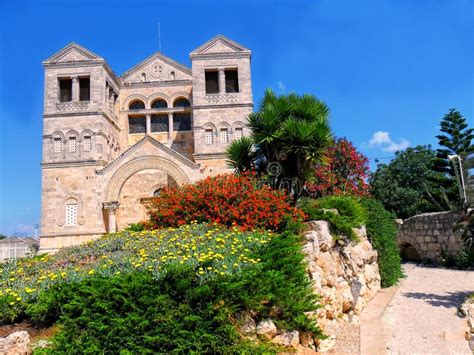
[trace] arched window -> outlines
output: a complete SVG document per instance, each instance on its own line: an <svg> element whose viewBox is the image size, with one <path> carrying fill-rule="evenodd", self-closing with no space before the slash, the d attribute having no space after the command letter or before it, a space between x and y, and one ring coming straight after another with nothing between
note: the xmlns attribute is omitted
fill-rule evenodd
<svg viewBox="0 0 474 355"><path fill-rule="evenodd" d="M142 73L141 76L141 78L142 82L146 82L146 73Z"/></svg>
<svg viewBox="0 0 474 355"><path fill-rule="evenodd" d="M179 98L174 101L174 107L190 107L190 101L185 98Z"/></svg>
<svg viewBox="0 0 474 355"><path fill-rule="evenodd" d="M153 197L157 197L160 196L162 189L163 188L157 188L153 193Z"/></svg>
<svg viewBox="0 0 474 355"><path fill-rule="evenodd" d="M129 104L129 110L141 110L145 109L145 105L142 101L138 100L136 100Z"/></svg>
<svg viewBox="0 0 474 355"><path fill-rule="evenodd" d="M163 99L157 99L152 103L151 108L166 108L168 107L167 102Z"/></svg>
<svg viewBox="0 0 474 355"><path fill-rule="evenodd" d="M170 73L170 80L175 80L175 73L176 72L172 71Z"/></svg>
<svg viewBox="0 0 474 355"><path fill-rule="evenodd" d="M65 225L68 226L73 226L77 225L78 217L78 205L76 200L72 198L71 198L66 201L65 210Z"/></svg>

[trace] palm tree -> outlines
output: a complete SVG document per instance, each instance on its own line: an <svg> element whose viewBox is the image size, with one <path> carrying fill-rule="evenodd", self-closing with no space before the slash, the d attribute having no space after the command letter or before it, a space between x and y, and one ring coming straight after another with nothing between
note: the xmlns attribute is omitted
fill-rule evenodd
<svg viewBox="0 0 474 355"><path fill-rule="evenodd" d="M248 118L248 126L252 132L252 144L247 140L240 140L232 143L227 152L229 160L237 171L248 170L252 165L262 172L266 170L273 163L279 163L279 175L275 177L280 185L282 181L290 179L303 188L309 173L317 162L324 160L324 151L333 141L328 119L329 109L323 102L317 99L312 95L300 95L292 94L285 96L276 96L274 92L268 88L260 104L258 111L250 114ZM303 190L293 191L295 199L299 198Z"/></svg>

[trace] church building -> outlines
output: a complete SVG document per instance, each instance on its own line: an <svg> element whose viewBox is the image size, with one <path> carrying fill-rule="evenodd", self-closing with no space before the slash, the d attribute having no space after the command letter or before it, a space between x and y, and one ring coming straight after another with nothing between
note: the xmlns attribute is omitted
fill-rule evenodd
<svg viewBox="0 0 474 355"><path fill-rule="evenodd" d="M52 252L61 247L79 244L109 232L114 232L146 218L146 207L152 197L157 196L164 187L191 183L209 176L230 171L226 163L225 150L232 141L250 133L245 123L253 108L250 65L251 53L249 49L219 34L190 53L191 67L185 66L157 52L118 77L104 59L73 42L43 62L45 74L42 174L42 201L40 251Z"/></svg>

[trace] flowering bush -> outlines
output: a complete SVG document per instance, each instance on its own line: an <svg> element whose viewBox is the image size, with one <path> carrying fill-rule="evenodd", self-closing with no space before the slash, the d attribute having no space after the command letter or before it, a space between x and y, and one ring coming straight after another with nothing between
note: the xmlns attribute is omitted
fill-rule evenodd
<svg viewBox="0 0 474 355"><path fill-rule="evenodd" d="M318 299L307 276L299 236L288 233L281 235L270 232L250 232L215 224L193 224L181 227L139 232L126 231L108 235L80 246L61 249L57 254L15 260L0 264L0 324L26 319L35 326L40 327L55 325L57 332L50 340L52 345L41 350L41 354L73 353L177 353L256 354L282 352L269 342L249 341L238 333L240 323L236 313L250 314L256 322L272 317L280 330L297 330L318 337L322 336L314 318L310 319L306 314L319 308Z"/></svg>
<svg viewBox="0 0 474 355"><path fill-rule="evenodd" d="M332 195L347 195L364 196L368 195L368 186L365 180L369 177L368 158L356 150L352 143L345 138L340 138L335 141L334 145L328 148L326 152L327 160L325 163L319 163L315 168L313 180L306 185L311 194L317 197Z"/></svg>
<svg viewBox="0 0 474 355"><path fill-rule="evenodd" d="M95 276L112 277L138 271L150 271L155 278L160 278L167 270L168 265L175 263L188 265L195 269L196 277L203 279L217 275L234 274L247 265L257 263L261 260L252 256L258 248L268 243L273 236L272 232L243 232L235 228L231 230L219 225L191 224L177 229L172 228L155 231L132 232L126 231L108 235L80 246L61 249L56 255L45 254L32 258L17 259L0 265L0 324L21 318L27 305L35 302L39 294L57 284L76 282Z"/></svg>
<svg viewBox="0 0 474 355"><path fill-rule="evenodd" d="M149 211L150 220L146 223L147 229L155 229L160 227L179 226L195 221L200 222L212 222L230 226L237 226L243 230L254 229L280 230L288 222L303 219L304 213L290 205L290 199L284 192L274 190L267 186L261 184L249 174L236 176L232 175L223 175L207 178L192 185L187 185L183 187L165 189L157 199Z"/></svg>

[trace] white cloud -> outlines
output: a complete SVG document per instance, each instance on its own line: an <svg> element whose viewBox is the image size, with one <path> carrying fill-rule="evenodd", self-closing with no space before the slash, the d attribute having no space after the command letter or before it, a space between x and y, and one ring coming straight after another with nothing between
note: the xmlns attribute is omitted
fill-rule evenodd
<svg viewBox="0 0 474 355"><path fill-rule="evenodd" d="M410 146L410 142L407 140L403 138L401 139L400 139L399 143L396 143L392 141L387 147L383 148L384 151L390 152L394 152L406 149L407 148Z"/></svg>
<svg viewBox="0 0 474 355"><path fill-rule="evenodd" d="M383 131L376 131L372 136L370 140L368 145L371 147L381 147L382 151L389 152L394 152L405 149L410 146L410 142L404 138L401 138L398 143L394 141L390 138L390 133Z"/></svg>
<svg viewBox="0 0 474 355"><path fill-rule="evenodd" d="M369 145L372 146L377 146L382 145L387 143L391 143L391 140L388 132L380 131L376 132L375 132L369 142Z"/></svg>

